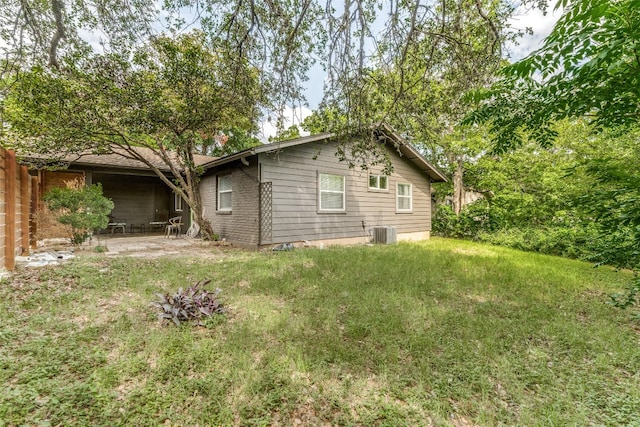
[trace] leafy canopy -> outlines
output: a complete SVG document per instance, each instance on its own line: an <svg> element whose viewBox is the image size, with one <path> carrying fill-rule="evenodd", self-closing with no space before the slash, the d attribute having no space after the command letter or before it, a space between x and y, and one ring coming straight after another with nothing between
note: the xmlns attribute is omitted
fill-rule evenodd
<svg viewBox="0 0 640 427"><path fill-rule="evenodd" d="M21 153L35 152L55 157L74 152L114 153L146 164L170 188L184 199L196 216L196 220L206 235L214 233L203 219L199 187L200 169L195 155L206 150L221 137L220 132L228 127L239 129L237 133L250 132L256 125L260 95L257 85L257 71L247 63L242 63L223 47L211 44L203 32L195 31L176 37L155 37L135 51L133 55L117 54L94 55L68 59L60 69L48 69L37 66L25 72L11 89L6 100L6 118L11 126L6 135L13 138L13 143ZM251 140L240 143L250 144Z"/></svg>
<svg viewBox="0 0 640 427"><path fill-rule="evenodd" d="M566 117L588 117L594 129L621 128L637 125L640 114L640 0L561 0L556 7L565 7L564 13L540 49L524 59L503 69L504 77L489 90L478 94L482 102L481 107L466 118L465 123L489 123L493 132L496 151L503 151L522 143L525 136L543 145L549 145L556 135L551 126L553 122Z"/></svg>

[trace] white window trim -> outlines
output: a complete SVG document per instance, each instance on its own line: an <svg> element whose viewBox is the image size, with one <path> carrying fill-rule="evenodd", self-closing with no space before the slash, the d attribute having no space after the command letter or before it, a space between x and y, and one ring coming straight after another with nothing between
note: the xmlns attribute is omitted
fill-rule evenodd
<svg viewBox="0 0 640 427"><path fill-rule="evenodd" d="M174 211L177 212L182 212L183 210L183 202L182 198L178 193L174 192Z"/></svg>
<svg viewBox="0 0 640 427"><path fill-rule="evenodd" d="M369 174L368 179L368 189L373 191L377 191L388 192L389 184L389 176L385 175L377 174ZM380 185L380 178L382 177L386 178L386 188L381 188ZM376 177L376 180L377 186L372 187L371 184L371 177Z"/></svg>
<svg viewBox="0 0 640 427"><path fill-rule="evenodd" d="M396 212L401 213L411 213L413 208L412 193L412 184L406 183L396 183ZM399 204L399 200L402 198L409 200L409 209L400 209ZM409 195L399 195L399 187L402 185L409 186Z"/></svg>
<svg viewBox="0 0 640 427"><path fill-rule="evenodd" d="M344 175L340 175L328 173L322 173L318 172L317 178L318 186L318 212L325 213L342 213L346 212L346 178ZM342 208L338 209L330 209L322 208L322 193L342 193ZM342 178L342 191L322 190L321 185L322 180L321 179L322 175L334 176Z"/></svg>
<svg viewBox="0 0 640 427"><path fill-rule="evenodd" d="M218 175L216 185L217 183L217 210L221 212L231 212L232 210L232 206L222 208L220 205L221 199L220 195L222 194L220 193L231 193L231 199L233 202L233 188L231 185L231 189L222 191L220 189L220 179L228 177L231 179L231 175Z"/></svg>

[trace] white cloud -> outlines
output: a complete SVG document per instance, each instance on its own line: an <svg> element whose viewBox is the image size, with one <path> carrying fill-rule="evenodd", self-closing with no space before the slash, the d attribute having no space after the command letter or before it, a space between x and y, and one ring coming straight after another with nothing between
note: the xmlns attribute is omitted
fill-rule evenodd
<svg viewBox="0 0 640 427"><path fill-rule="evenodd" d="M542 46L542 42L552 30L555 24L562 14L561 10L549 10L545 16L539 9L525 9L521 7L514 17L509 21L513 28L523 30L528 27L532 28L533 34L526 34L519 40L517 45L513 44L506 47L512 61L521 59Z"/></svg>
<svg viewBox="0 0 640 427"><path fill-rule="evenodd" d="M284 122L284 129L286 129L293 125L300 125L304 119L312 114L312 110L303 106L293 108L286 105L281 112ZM276 123L277 117L277 113L270 113L267 119L261 123L261 131L259 137L263 143L267 143L269 138L277 134ZM301 130L301 136L305 136L310 133Z"/></svg>

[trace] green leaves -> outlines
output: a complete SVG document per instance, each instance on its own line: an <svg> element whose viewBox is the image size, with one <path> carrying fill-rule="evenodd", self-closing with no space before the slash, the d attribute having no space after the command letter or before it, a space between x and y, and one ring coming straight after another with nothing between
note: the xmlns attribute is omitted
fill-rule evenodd
<svg viewBox="0 0 640 427"><path fill-rule="evenodd" d="M616 127L628 127L637 124L640 116L640 11L638 0L579 0L564 2L565 12L545 41L543 47L523 60L509 66L503 70L503 77L484 98L479 109L465 118L465 123L487 123L491 126L497 152L520 145L523 141L520 132L524 131L532 139L542 144L548 144L556 137L549 129L549 124L564 117L589 117L594 130Z"/></svg>
<svg viewBox="0 0 640 427"><path fill-rule="evenodd" d="M57 219L62 224L71 226L72 232L70 239L72 243L78 245L84 242L92 230L106 228L109 220L108 216L114 207L114 203L102 195L102 188L100 184L86 186L82 181L67 183L67 187L51 189L44 197L47 207L58 215Z"/></svg>
<svg viewBox="0 0 640 427"><path fill-rule="evenodd" d="M24 72L12 87L5 101L9 128L0 137L13 143L21 154L41 154L46 157L59 158L74 152L114 153L143 163L169 187L183 198L194 212L203 212L198 188L201 171L194 160L194 154L211 154L211 145L215 145L223 129L235 128L238 134L251 134L255 129L263 94L258 86L257 71L244 57L237 57L224 45L215 45L199 30L173 37L154 37L132 54L108 54L69 58L61 70L47 70L37 67ZM210 237L214 233L200 215L196 217L204 234ZM139 151L135 147L145 147L155 152L155 159ZM170 171L173 177L167 177L166 171Z"/></svg>

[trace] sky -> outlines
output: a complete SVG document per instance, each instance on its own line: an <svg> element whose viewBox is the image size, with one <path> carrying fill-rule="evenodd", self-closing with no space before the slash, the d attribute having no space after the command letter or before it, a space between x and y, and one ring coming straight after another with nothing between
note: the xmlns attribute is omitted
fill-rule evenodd
<svg viewBox="0 0 640 427"><path fill-rule="evenodd" d="M554 12L550 9L545 16L539 9L532 10L520 9L510 21L513 28L519 29L532 28L533 34L527 34L522 37L517 45L506 46L510 60L515 61L523 58L541 46L543 40L550 32L562 13L558 11ZM294 124L300 124L317 107L321 100L325 75L320 66L316 66L311 71L305 94L308 101L308 106L287 107L283 113L285 120L285 129ZM276 134L275 123L269 120L261 122L261 132L260 139L264 142L268 142L268 138Z"/></svg>

